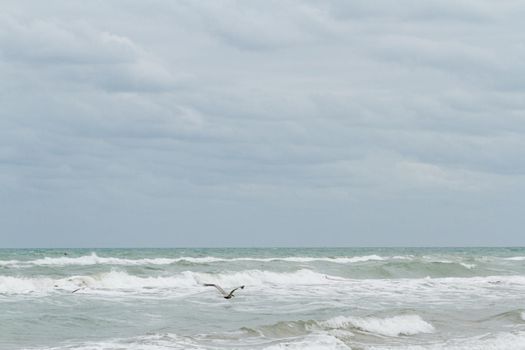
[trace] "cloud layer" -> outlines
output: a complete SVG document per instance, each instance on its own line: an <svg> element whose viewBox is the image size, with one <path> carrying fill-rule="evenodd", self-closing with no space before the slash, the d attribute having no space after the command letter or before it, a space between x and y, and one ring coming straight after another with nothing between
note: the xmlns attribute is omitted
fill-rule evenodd
<svg viewBox="0 0 525 350"><path fill-rule="evenodd" d="M525 184L525 43L522 36L525 7L518 1L378 1L325 1L216 1L212 2L126 1L81 3L58 0L44 3L7 1L0 16L0 200L3 246L66 245L402 245L523 244L521 214Z"/></svg>

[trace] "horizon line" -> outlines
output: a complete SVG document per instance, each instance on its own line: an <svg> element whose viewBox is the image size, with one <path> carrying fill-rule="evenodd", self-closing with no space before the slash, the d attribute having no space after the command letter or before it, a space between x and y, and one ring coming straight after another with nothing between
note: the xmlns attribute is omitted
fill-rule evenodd
<svg viewBox="0 0 525 350"><path fill-rule="evenodd" d="M177 247L171 246L167 247L151 246L146 246L142 247L136 246L128 246L120 247L116 246L90 247L41 247L0 247L0 249L79 249L285 249L289 248L298 249L379 249L388 248L386 249L395 248L418 248L422 249L429 248L454 248L458 249L465 248L525 248L525 245L478 246L471 245L455 246L452 245L448 246L399 246L390 246L181 246Z"/></svg>

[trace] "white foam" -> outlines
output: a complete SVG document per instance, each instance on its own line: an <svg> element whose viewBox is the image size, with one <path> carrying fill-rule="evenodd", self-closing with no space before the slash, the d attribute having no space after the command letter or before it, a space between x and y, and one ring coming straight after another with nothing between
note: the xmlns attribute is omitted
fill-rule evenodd
<svg viewBox="0 0 525 350"><path fill-rule="evenodd" d="M54 283L53 279L49 278L22 278L7 276L0 276L0 294L24 294L34 292L34 291L45 290L52 288Z"/></svg>
<svg viewBox="0 0 525 350"><path fill-rule="evenodd" d="M472 301L472 296L487 296L493 300L502 299L525 293L525 276L502 276L455 278L384 279L351 279L321 274L305 268L294 272L279 272L260 270L248 270L218 273L205 273L188 271L166 276L141 277L120 271L115 271L83 276L74 276L58 279L43 277L20 277L0 276L0 294L22 294L36 292L69 291L82 287L81 293L95 293L99 291L118 291L118 294L135 293L151 294L158 292L166 296L185 295L202 292L202 283L216 283L226 288L244 285L264 290L264 294L282 297L318 297L322 295L329 297L339 297L343 295L351 295L353 300L381 296L381 301L388 302L400 300L417 303L424 301L431 302L454 302L461 300L468 303Z"/></svg>
<svg viewBox="0 0 525 350"><path fill-rule="evenodd" d="M476 264L461 263L459 264L468 269L472 269L476 267Z"/></svg>
<svg viewBox="0 0 525 350"><path fill-rule="evenodd" d="M117 349L140 350L171 350L190 349L194 350L199 349L223 349L225 345L218 342L216 344L208 339L204 342L200 341L195 338L180 336L173 334L161 334L155 335L140 336L131 338L124 338L110 339L106 341L97 341L67 345L67 349L72 350L98 350ZM323 333L318 333L292 339L287 339L281 342L272 344L261 349L264 350L278 350L282 349L299 350L350 350L351 348L344 344L342 341L331 335ZM228 349L248 349L253 348L253 344L245 343L241 341L237 344L229 344ZM40 348L40 350L63 350L65 347L49 347L47 348Z"/></svg>
<svg viewBox="0 0 525 350"><path fill-rule="evenodd" d="M326 321L320 322L321 326L329 328L341 329L352 327L367 332L393 337L403 335L413 335L421 333L431 333L434 331L434 327L429 323L425 321L418 315L400 315L386 318L366 317L347 317L341 316L330 319Z"/></svg>
<svg viewBox="0 0 525 350"><path fill-rule="evenodd" d="M105 341L97 341L67 345L67 349L72 350L99 350L116 349L139 350L167 350L206 349L187 337L178 336L175 334L160 334L158 335L153 335L141 336L130 338L123 338L109 339ZM57 347L40 348L40 350L62 350L66 348L61 346Z"/></svg>
<svg viewBox="0 0 525 350"><path fill-rule="evenodd" d="M175 291L194 289L202 290L202 283L215 283L226 287L230 286L247 285L255 286L268 285L310 285L330 283L326 275L303 269L295 272L284 273L256 270L248 270L239 272L215 274L186 271L172 276L146 277L135 276L121 271L113 271L90 276L72 276L67 278L55 279L39 277L33 278L0 276L0 293L9 294L23 294L35 292L43 292L73 290L81 287L86 288L83 292L92 292L98 289L113 290L133 290L141 292L152 293L159 289L169 289Z"/></svg>
<svg viewBox="0 0 525 350"><path fill-rule="evenodd" d="M210 257L196 258L183 257L179 258L153 258L131 259L126 259L114 257L100 257L94 252L88 255L77 257L69 257L65 256L61 257L46 257L39 259L26 261L16 260L8 260L0 261L0 266L27 267L36 265L37 266L59 266L78 265L83 266L103 264L108 265L127 265L131 266L146 265L167 265L183 261L202 263L221 261L223 259Z"/></svg>
<svg viewBox="0 0 525 350"><path fill-rule="evenodd" d="M27 278L0 276L0 293L9 294L45 293L55 291L72 291L79 288L84 288L88 291L94 291L98 289L102 289L117 290L121 289L143 291L147 292L153 289L194 287L198 284L190 273L184 273L171 277L146 277L146 278L130 275L124 272L114 271L110 272L91 276L72 276L67 278L55 279L41 277L33 278Z"/></svg>
<svg viewBox="0 0 525 350"><path fill-rule="evenodd" d="M26 264L46 266L55 265L94 265L98 264L119 265L168 265L179 261L182 259L158 258L130 259L125 259L113 257L99 257L96 253L92 253L88 255L74 258L70 257L58 257L54 258L48 257L25 262L23 263Z"/></svg>
<svg viewBox="0 0 525 350"><path fill-rule="evenodd" d="M192 287L198 285L191 273L186 272L169 277L140 277L128 274L124 272L116 271L111 272L102 274L97 278L92 278L84 279L89 287L94 288L119 289L141 289L164 288L173 288Z"/></svg>
<svg viewBox="0 0 525 350"><path fill-rule="evenodd" d="M525 256L515 256L517 257L512 257L506 258L503 260L517 261L521 261L525 260Z"/></svg>
<svg viewBox="0 0 525 350"><path fill-rule="evenodd" d="M422 345L381 346L374 346L367 348L370 350L516 350L525 349L525 333L521 332L515 333L499 333L495 335L489 335L474 337L463 339L454 339L441 343L434 343Z"/></svg>
<svg viewBox="0 0 525 350"><path fill-rule="evenodd" d="M352 349L340 340L334 336L328 334L320 333L318 334L311 334L306 336L306 337L290 341L283 342L273 345L264 348L263 350L273 350L288 349L293 350L297 349L312 350L347 350Z"/></svg>
<svg viewBox="0 0 525 350"><path fill-rule="evenodd" d="M235 285L244 284L253 286L270 284L275 285L322 285L332 283L328 278L329 276L311 271L312 270L302 269L295 272L283 273L269 271L253 270L249 270L231 273L212 274L202 273L193 273L197 281L204 283L215 283L223 285Z"/></svg>
<svg viewBox="0 0 525 350"><path fill-rule="evenodd" d="M393 256L392 259L397 260L413 260L414 258L414 256L412 255L409 255L405 256Z"/></svg>
<svg viewBox="0 0 525 350"><path fill-rule="evenodd" d="M473 268L477 266L475 264L471 264L454 261L450 260L436 259L430 259L427 257L425 261L428 263L447 264L449 265L458 264L468 269L472 269Z"/></svg>
<svg viewBox="0 0 525 350"><path fill-rule="evenodd" d="M525 321L525 312L521 312L521 319Z"/></svg>
<svg viewBox="0 0 525 350"><path fill-rule="evenodd" d="M22 262L18 260L0 260L0 266L16 266L20 264Z"/></svg>
<svg viewBox="0 0 525 350"><path fill-rule="evenodd" d="M222 258L209 256L205 257L155 258L127 259L112 257L100 257L94 252L88 255L77 257L70 257L66 256L60 257L46 257L39 259L26 261L18 260L0 260L0 266L25 267L36 265L39 266L54 266L81 265L81 266L102 264L113 265L127 265L131 266L144 265L168 265L180 262L188 262L198 264L203 264L219 262L253 261L254 262L272 262L281 261L302 263L318 261L345 264L372 261L380 261L388 259L403 259L400 256L389 258L374 255L347 257L336 257L332 258L326 257L282 257L260 258L243 257L237 258Z"/></svg>

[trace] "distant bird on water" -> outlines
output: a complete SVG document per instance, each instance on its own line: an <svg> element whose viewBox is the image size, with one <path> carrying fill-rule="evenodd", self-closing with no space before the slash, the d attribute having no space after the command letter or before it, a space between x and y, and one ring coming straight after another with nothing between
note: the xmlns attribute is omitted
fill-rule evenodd
<svg viewBox="0 0 525 350"><path fill-rule="evenodd" d="M233 289L228 293L222 288L218 285L214 284L205 283L204 286L211 286L216 288L222 295L225 299L230 299L235 296L233 294L236 290L240 289L244 289L245 286L244 285L237 287Z"/></svg>

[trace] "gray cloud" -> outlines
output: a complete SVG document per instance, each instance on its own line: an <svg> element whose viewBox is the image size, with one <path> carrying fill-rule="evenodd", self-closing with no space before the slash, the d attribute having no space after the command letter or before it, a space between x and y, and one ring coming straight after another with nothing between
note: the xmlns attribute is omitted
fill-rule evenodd
<svg viewBox="0 0 525 350"><path fill-rule="evenodd" d="M489 1L371 2L252 2L232 1L196 2L140 1L75 3L58 0L44 3L7 1L0 19L0 200L3 246L46 245L321 245L520 244L521 215L515 215L523 205L525 166L524 81L523 5L513 0L498 4ZM316 238L319 231L328 231L323 242Z"/></svg>

